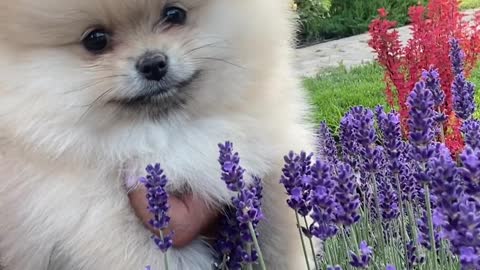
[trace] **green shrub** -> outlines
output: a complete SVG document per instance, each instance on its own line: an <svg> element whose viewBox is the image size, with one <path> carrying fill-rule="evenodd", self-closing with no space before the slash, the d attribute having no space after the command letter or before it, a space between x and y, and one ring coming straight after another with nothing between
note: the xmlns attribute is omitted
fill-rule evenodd
<svg viewBox="0 0 480 270"><path fill-rule="evenodd" d="M301 27L299 36L301 40L305 40L305 37L309 36L309 33L314 33L318 31L318 21L320 18L324 18L328 16L328 12L330 0L295 0L297 7L296 7Z"/></svg>
<svg viewBox="0 0 480 270"><path fill-rule="evenodd" d="M300 42L306 43L350 36L366 32L369 24L378 14L377 10L383 7L390 12L391 19L396 21L401 25L408 23L408 7L421 3L427 2L424 0L403 0L399 1L385 0L332 0L327 2L326 0L297 0L298 10L300 22L300 31L299 38Z"/></svg>

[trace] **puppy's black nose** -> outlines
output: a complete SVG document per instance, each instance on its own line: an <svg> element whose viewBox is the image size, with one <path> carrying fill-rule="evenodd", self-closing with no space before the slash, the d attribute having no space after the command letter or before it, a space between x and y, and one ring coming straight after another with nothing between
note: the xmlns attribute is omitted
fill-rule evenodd
<svg viewBox="0 0 480 270"><path fill-rule="evenodd" d="M138 72L146 79L152 81L160 81L166 74L168 70L168 57L164 54L160 52L148 52L141 56L136 65Z"/></svg>

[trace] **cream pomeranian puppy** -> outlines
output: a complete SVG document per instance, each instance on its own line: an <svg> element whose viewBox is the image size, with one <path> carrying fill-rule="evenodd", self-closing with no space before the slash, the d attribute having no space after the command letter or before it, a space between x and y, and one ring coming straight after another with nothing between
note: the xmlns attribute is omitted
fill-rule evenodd
<svg viewBox="0 0 480 270"><path fill-rule="evenodd" d="M189 190L214 206L227 205L231 197L220 177L217 144L228 140L233 142L248 173L263 177L265 189L264 207L265 219L259 229L264 254L269 270L302 269L303 263L292 212L287 209L283 191L279 181L283 156L288 150L310 149L312 136L304 118L307 107L298 81L292 71L291 37L294 29L287 0L1 0L0 8L0 263L5 270L105 270L138 270L149 264L156 270L163 269L163 256L150 239L150 233L135 216L129 204L124 187L125 174L141 176L146 163L160 162L170 180L168 188L173 192ZM212 269L213 259L211 249L199 239L186 247L168 251L170 270Z"/></svg>

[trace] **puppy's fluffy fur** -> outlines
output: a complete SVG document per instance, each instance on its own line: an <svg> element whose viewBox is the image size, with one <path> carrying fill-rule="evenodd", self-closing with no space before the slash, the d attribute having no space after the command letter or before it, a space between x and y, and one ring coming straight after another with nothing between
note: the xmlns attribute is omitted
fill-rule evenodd
<svg viewBox="0 0 480 270"><path fill-rule="evenodd" d="M265 220L259 229L264 253L269 269L303 269L291 211L286 209L282 187L278 184L283 154L292 149L310 148L311 134L304 120L305 105L298 81L294 77L290 63L292 54L290 40L293 28L287 0L61 0L1 0L0 7L0 261L6 270L79 269L85 270L116 269L141 269L148 264L154 269L163 269L162 256L149 238L150 234L133 214L123 187L125 173L140 172L147 163L160 162L171 180L169 187L172 191L181 191L186 187L214 205L227 205L231 195L219 179L217 143L230 139L241 155L243 168L264 179L265 191L264 206ZM164 52L169 58L168 79L179 83L144 103L128 104L148 86L135 69L135 63L142 54L151 50ZM199 240L185 248L168 252L171 269L211 269L213 260L209 248ZM81 41L86 30L100 26L111 34L111 47L101 54L92 54L83 47ZM188 12L186 25L165 25L161 20L165 5L179 5Z"/></svg>

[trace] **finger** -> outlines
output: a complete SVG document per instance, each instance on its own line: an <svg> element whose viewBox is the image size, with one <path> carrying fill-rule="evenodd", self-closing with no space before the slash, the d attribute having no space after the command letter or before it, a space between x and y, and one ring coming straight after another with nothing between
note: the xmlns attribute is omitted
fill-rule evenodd
<svg viewBox="0 0 480 270"><path fill-rule="evenodd" d="M179 248L186 246L194 240L198 235L204 231L214 222L217 217L217 211L206 204L201 198L190 194L180 199L172 196L169 199L170 209L168 213L171 219L169 227L165 230L163 232L168 234L170 231L174 231L173 246ZM146 191L143 187L130 193L129 196L131 204L137 215L149 230L158 235L160 233L152 227L149 223L153 216L151 214L148 210L148 204L146 198Z"/></svg>

